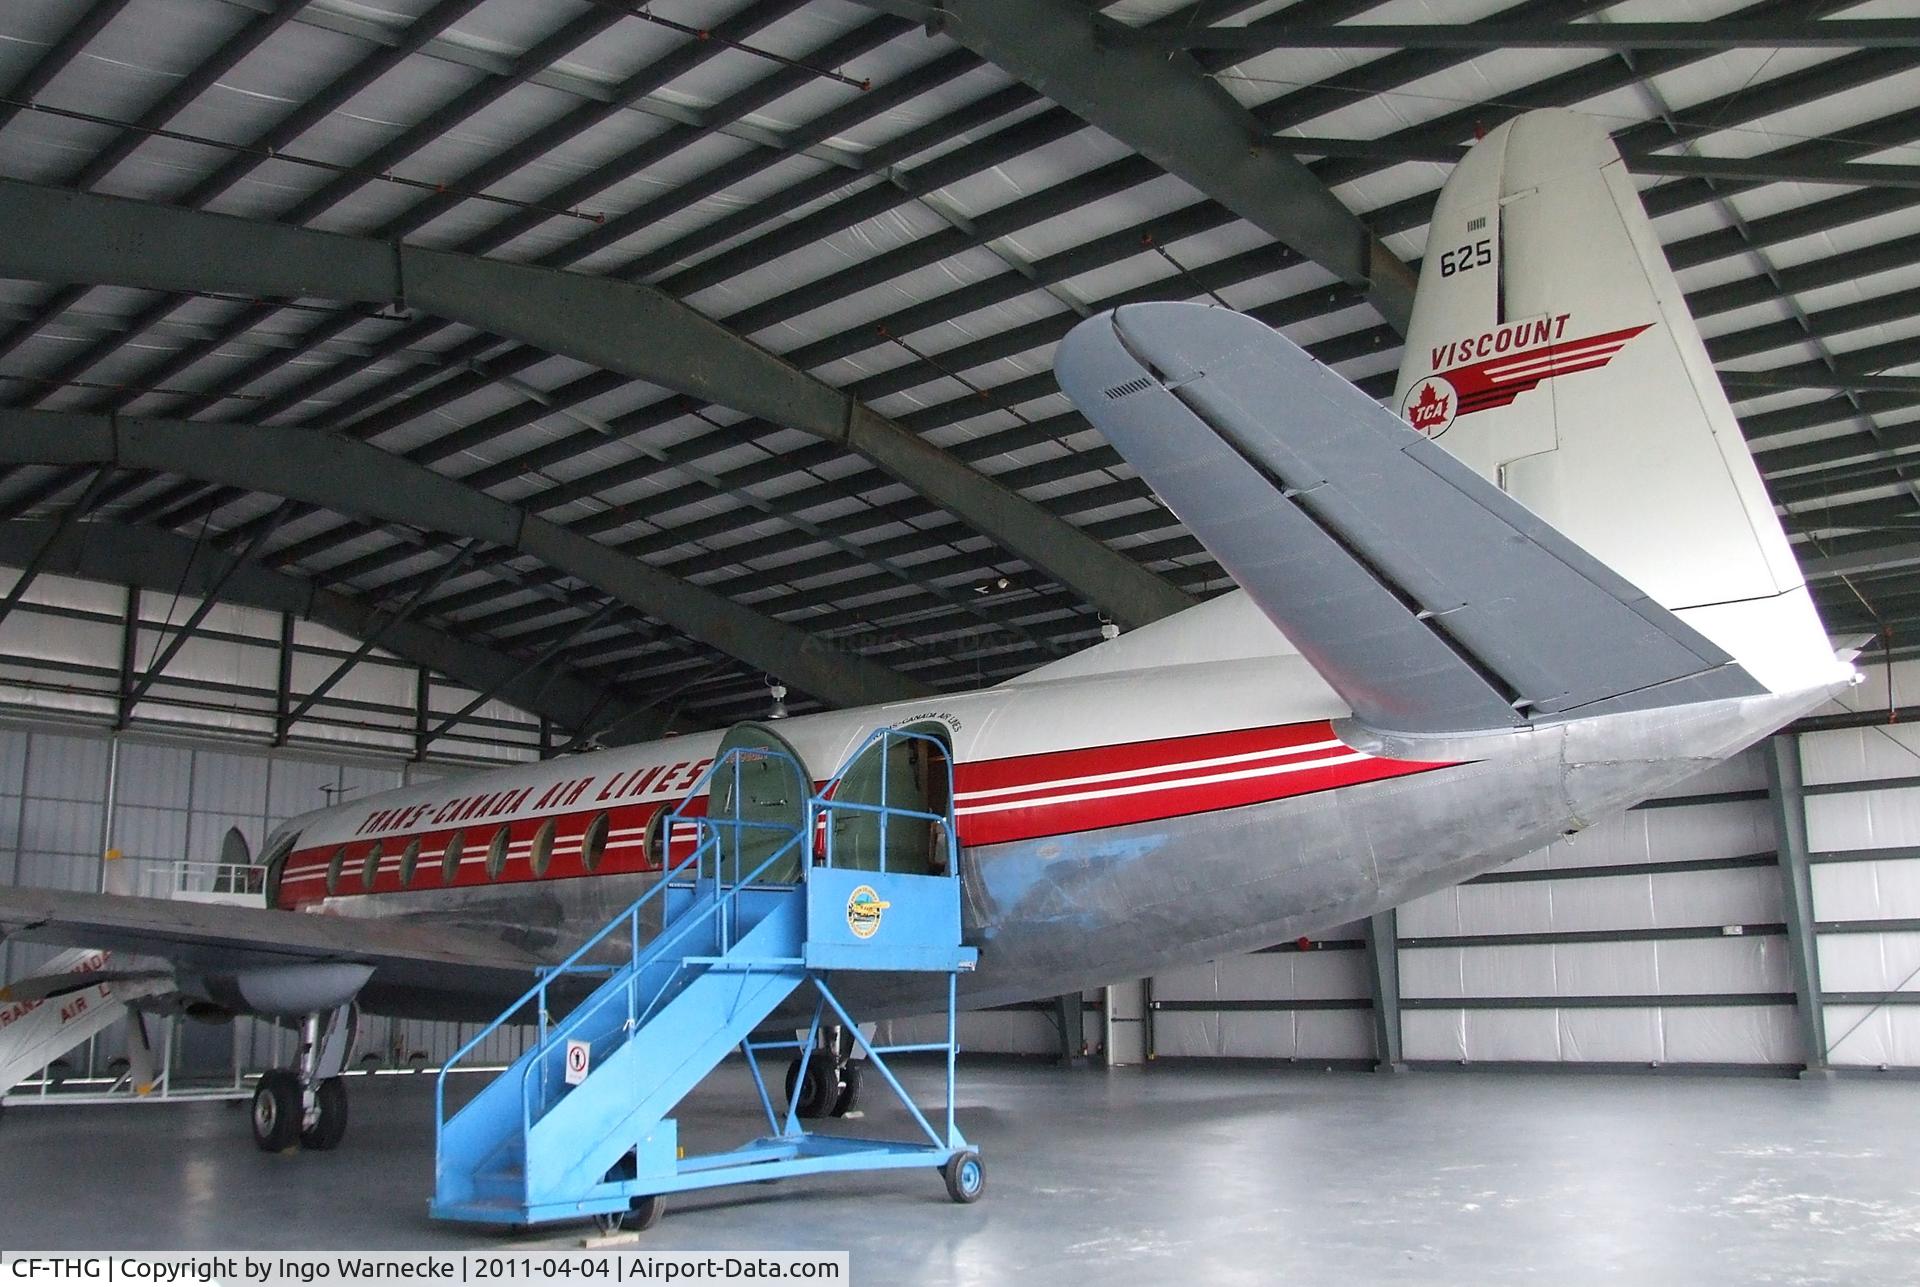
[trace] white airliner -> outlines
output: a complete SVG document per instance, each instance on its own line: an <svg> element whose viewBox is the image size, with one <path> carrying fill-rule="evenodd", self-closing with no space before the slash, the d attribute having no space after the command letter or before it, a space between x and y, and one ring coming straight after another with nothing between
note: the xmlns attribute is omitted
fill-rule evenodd
<svg viewBox="0 0 1920 1287"><path fill-rule="evenodd" d="M525 988L531 968L558 959L647 889L684 841L658 824L724 746L784 746L821 781L879 725L931 731L950 756L967 940L981 951L961 1003L982 1006L1100 986L1330 928L1490 869L1685 778L1815 708L1854 679L1823 631L1789 546L1621 159L1601 129L1569 112L1534 112L1496 129L1461 161L1436 203L1400 380L1386 409L1261 323L1228 310L1174 302L1133 305L1084 321L1058 350L1060 385L1242 587L1227 595L987 690L681 737L390 792L296 818L277 829L265 853L268 910L27 889L0 890L0 923L23 936L116 952L115 979L165 977L163 1002L200 1013L319 1017L351 1003L392 1015L488 1019ZM341 1047L309 1018L309 1055L295 1071L309 1144L330 1145ZM843 990L876 1016L927 1011L944 998L899 988L880 994ZM902 761L890 780L939 810L946 766ZM42 997L68 986L57 977L22 985Z"/></svg>

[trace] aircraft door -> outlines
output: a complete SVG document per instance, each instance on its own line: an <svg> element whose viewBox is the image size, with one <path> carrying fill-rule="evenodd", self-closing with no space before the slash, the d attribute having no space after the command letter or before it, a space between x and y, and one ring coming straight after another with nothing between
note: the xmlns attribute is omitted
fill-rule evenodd
<svg viewBox="0 0 1920 1287"><path fill-rule="evenodd" d="M707 813L719 838L720 871L730 880L750 875L783 848L787 850L759 877L759 883L796 883L801 879L807 846L804 835L811 782L800 756L779 734L762 724L740 723L726 732L715 758L722 765L709 782ZM711 878L718 874L711 868L714 850L704 850L700 877ZM746 752L729 763L722 763L729 752L739 749Z"/></svg>
<svg viewBox="0 0 1920 1287"><path fill-rule="evenodd" d="M831 810L833 866L869 870L884 870L898 874L937 875L947 872L951 782L950 758L942 725L929 722L907 726L896 732L923 736L890 737L873 742L847 767L833 791L833 800L939 815L947 822L854 809Z"/></svg>

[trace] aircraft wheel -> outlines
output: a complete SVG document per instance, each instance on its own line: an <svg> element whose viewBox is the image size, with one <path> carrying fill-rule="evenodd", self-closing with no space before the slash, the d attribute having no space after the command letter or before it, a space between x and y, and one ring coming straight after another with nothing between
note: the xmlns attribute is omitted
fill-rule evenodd
<svg viewBox="0 0 1920 1287"><path fill-rule="evenodd" d="M301 1145L310 1150L321 1151L332 1150L341 1143L348 1125L348 1098L342 1078L335 1077L321 1081L315 1089L317 1114L315 1122L300 1133Z"/></svg>
<svg viewBox="0 0 1920 1287"><path fill-rule="evenodd" d="M956 1203L969 1204L978 1200L984 1192L984 1170L978 1154L968 1151L955 1154L941 1169L950 1196Z"/></svg>
<svg viewBox="0 0 1920 1287"><path fill-rule="evenodd" d="M860 1090L862 1078L861 1064L857 1061L850 1060L840 1072L840 1088L831 1110L831 1115L835 1117L844 1117L855 1108Z"/></svg>
<svg viewBox="0 0 1920 1287"><path fill-rule="evenodd" d="M797 1058L789 1066L785 1086L789 1104L797 1103L797 1115L802 1118L817 1118L827 1116L833 1107L840 1092L840 1082L833 1072L829 1060L815 1052L815 1056L807 1061L806 1086L798 1087L801 1064Z"/></svg>
<svg viewBox="0 0 1920 1287"><path fill-rule="evenodd" d="M262 1151L278 1153L292 1148L301 1137L303 1112L299 1079L290 1069L271 1069L261 1076L252 1102L251 1123L255 1142Z"/></svg>
<svg viewBox="0 0 1920 1287"><path fill-rule="evenodd" d="M643 1232L657 1226L664 1213L664 1199L658 1195L652 1195L634 1199L628 1211L605 1213L595 1217L595 1222L603 1234L611 1234L619 1232Z"/></svg>

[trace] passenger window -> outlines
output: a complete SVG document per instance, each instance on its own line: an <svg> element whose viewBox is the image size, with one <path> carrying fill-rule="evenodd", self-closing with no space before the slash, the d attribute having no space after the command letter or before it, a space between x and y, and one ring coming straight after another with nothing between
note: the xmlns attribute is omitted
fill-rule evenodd
<svg viewBox="0 0 1920 1287"><path fill-rule="evenodd" d="M662 805L650 816L643 837L643 853L645 862L650 866L665 871L669 864L668 823L670 808Z"/></svg>
<svg viewBox="0 0 1920 1287"><path fill-rule="evenodd" d="M604 856L610 825L609 813L601 812L590 822L582 838L581 858L583 869L590 873L597 870Z"/></svg>
<svg viewBox="0 0 1920 1287"><path fill-rule="evenodd" d="M463 849L463 832L455 831L447 839L442 857L442 868L441 872L443 884L451 884L455 882L462 859Z"/></svg>
<svg viewBox="0 0 1920 1287"><path fill-rule="evenodd" d="M550 818L541 824L533 839L530 850L530 863L533 874L536 878L545 876L551 862L556 823L555 819Z"/></svg>
<svg viewBox="0 0 1920 1287"><path fill-rule="evenodd" d="M503 871L510 842L509 827L503 824L494 833L487 852L485 870L489 880L498 880Z"/></svg>
<svg viewBox="0 0 1920 1287"><path fill-rule="evenodd" d="M382 854L383 844L377 840L370 849L364 861L361 873L361 885L364 890L371 890L375 883Z"/></svg>
<svg viewBox="0 0 1920 1287"><path fill-rule="evenodd" d="M417 837L409 841L402 853L399 875L399 882L403 888L413 885L416 876L422 841Z"/></svg>
<svg viewBox="0 0 1920 1287"><path fill-rule="evenodd" d="M330 861L326 881L326 889L329 896L337 893L344 866L346 854L346 846L342 845L334 853Z"/></svg>

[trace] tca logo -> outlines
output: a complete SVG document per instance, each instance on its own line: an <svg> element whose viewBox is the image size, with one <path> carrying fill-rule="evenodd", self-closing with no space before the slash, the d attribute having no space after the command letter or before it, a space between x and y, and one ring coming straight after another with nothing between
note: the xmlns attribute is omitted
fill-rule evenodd
<svg viewBox="0 0 1920 1287"><path fill-rule="evenodd" d="M1450 427L1457 415L1458 397L1454 386L1444 376L1428 376L1408 391L1401 408L1402 415L1413 428L1430 438L1436 438Z"/></svg>

